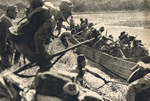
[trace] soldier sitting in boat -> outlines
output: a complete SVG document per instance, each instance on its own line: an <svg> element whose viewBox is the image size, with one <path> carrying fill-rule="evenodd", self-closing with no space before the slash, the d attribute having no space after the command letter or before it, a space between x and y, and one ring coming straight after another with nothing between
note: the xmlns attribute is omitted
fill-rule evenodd
<svg viewBox="0 0 150 101"><path fill-rule="evenodd" d="M115 38L111 35L107 36L113 41L113 38Z"/></svg>
<svg viewBox="0 0 150 101"><path fill-rule="evenodd" d="M88 29L92 27L94 24L92 22L88 24Z"/></svg>
<svg viewBox="0 0 150 101"><path fill-rule="evenodd" d="M101 35L98 30L92 27L90 31L89 30L85 36L84 40L88 40L95 37L95 40L92 41L86 44L87 45L90 47L91 47L95 44L94 43L98 41L101 36Z"/></svg>
<svg viewBox="0 0 150 101"><path fill-rule="evenodd" d="M70 24L70 29L71 31L74 27L74 23L75 25L74 20L73 15L72 17L71 15Z"/></svg>
<svg viewBox="0 0 150 101"><path fill-rule="evenodd" d="M116 47L112 47L109 53L109 54L113 56L118 57L125 59L126 58L122 51L120 47L120 43L116 43L115 46Z"/></svg>
<svg viewBox="0 0 150 101"><path fill-rule="evenodd" d="M81 24L81 29L82 33L81 31L81 37L85 37L86 35L86 33L88 29L88 19L84 19L86 20Z"/></svg>
<svg viewBox="0 0 150 101"><path fill-rule="evenodd" d="M94 49L102 51L100 50L104 50L104 46L106 46L106 47L110 45L107 44L108 40L112 40L111 39L105 36L104 36L98 40L93 46Z"/></svg>
<svg viewBox="0 0 150 101"><path fill-rule="evenodd" d="M132 56L135 57L148 56L149 55L148 50L140 43L143 41L139 40L134 40L133 42L133 46L131 52L132 50Z"/></svg>
<svg viewBox="0 0 150 101"><path fill-rule="evenodd" d="M130 52L131 46L131 41L132 41L136 38L133 36L129 36L127 32L123 31L124 32L121 32L119 37L120 45L121 48L124 54L127 58L131 57L130 53L132 52Z"/></svg>
<svg viewBox="0 0 150 101"><path fill-rule="evenodd" d="M146 64L142 62L138 62L136 66L137 67L133 67L134 69L132 70L134 70L130 77L129 77L128 81L130 84L128 85L126 97L126 101L150 101L150 95L149 97L150 91L150 64Z"/></svg>

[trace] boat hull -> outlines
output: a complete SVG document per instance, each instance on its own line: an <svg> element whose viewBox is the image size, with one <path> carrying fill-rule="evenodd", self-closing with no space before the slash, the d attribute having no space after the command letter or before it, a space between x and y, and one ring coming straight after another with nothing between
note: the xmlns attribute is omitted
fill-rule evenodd
<svg viewBox="0 0 150 101"><path fill-rule="evenodd" d="M122 58L114 57L112 56L103 52L101 52L85 45L83 45L77 48L77 52L78 52L85 55L87 58L96 63L102 66L111 72L120 77L126 80L128 79L128 78L131 74L132 73L131 68L135 66L136 64L135 62L131 62L126 60L120 59ZM75 38L71 38L70 41L74 44L78 43L76 39Z"/></svg>

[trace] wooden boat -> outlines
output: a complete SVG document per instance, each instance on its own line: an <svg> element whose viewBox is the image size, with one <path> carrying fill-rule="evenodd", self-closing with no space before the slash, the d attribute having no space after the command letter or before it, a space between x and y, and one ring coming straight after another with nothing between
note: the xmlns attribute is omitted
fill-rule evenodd
<svg viewBox="0 0 150 101"><path fill-rule="evenodd" d="M104 67L111 72L112 72L116 75L126 80L128 79L132 72L131 69L132 67L136 66L137 59L138 60L140 59L134 58L132 60L132 58L125 60L121 58L115 57L108 54L94 49L85 45L83 45L77 48L77 52L78 52L85 55L87 58L96 63ZM74 44L79 43L79 41L74 37L73 36L70 40L72 44L73 43ZM139 58L147 60L145 58L145 57L141 57ZM147 61L150 61L150 57L146 57L149 60Z"/></svg>
<svg viewBox="0 0 150 101"><path fill-rule="evenodd" d="M139 60L144 62L145 63L150 63L150 56L145 56L141 57L129 58L125 59L125 60L133 62L138 62Z"/></svg>

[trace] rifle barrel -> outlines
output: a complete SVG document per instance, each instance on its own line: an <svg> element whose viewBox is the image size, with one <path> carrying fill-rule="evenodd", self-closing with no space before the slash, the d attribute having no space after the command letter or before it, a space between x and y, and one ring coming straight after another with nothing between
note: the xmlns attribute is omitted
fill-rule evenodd
<svg viewBox="0 0 150 101"><path fill-rule="evenodd" d="M46 60L50 60L54 57L64 53L72 49L82 45L83 44L87 43L95 39L96 38L92 38L90 39L85 41L78 44L72 46L62 51L52 55L53 56L46 59ZM25 65L19 69L13 72L15 74L16 74L26 69L30 68L34 66L37 66L35 65L43 60L42 58L41 60L40 60L33 62L30 63Z"/></svg>

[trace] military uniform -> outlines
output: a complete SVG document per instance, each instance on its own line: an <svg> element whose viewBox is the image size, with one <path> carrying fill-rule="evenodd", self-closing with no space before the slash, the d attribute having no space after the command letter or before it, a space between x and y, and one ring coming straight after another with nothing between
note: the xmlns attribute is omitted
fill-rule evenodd
<svg viewBox="0 0 150 101"><path fill-rule="evenodd" d="M72 35L68 32L65 32L61 34L60 39L61 40L63 45L67 48L68 48L68 43L66 39L66 37L70 37Z"/></svg>
<svg viewBox="0 0 150 101"><path fill-rule="evenodd" d="M51 2L42 2L42 0L33 0L33 4L28 7L26 13L27 18L28 18L27 22L23 23L18 29L18 32L16 33L24 33L25 36L24 41L24 42L28 44L29 48L35 52L38 56L42 58L47 58L52 56L49 54L48 53L45 46L48 40L52 37L53 37L53 32L57 21L66 21L69 15L70 17L72 4L69 0L62 0L61 4L59 5L59 9L55 7L54 6ZM48 69L48 66L44 66L47 64L50 64L50 61L43 61L39 64L38 64L41 68L39 68L43 71L42 69L43 68L44 69L45 67L45 70L44 71ZM52 17L53 16L55 17Z"/></svg>
<svg viewBox="0 0 150 101"><path fill-rule="evenodd" d="M132 47L132 53L133 57L147 56L149 55L148 51L145 47L138 45L140 46L134 47Z"/></svg>
<svg viewBox="0 0 150 101"><path fill-rule="evenodd" d="M4 13L0 18L0 49L1 63L0 62L1 68L5 69L11 66L11 60L13 53L13 51L10 46L10 40L7 38L10 36L10 32L9 29L12 25L13 27L12 20L13 19L15 19L17 13L18 11L17 12L17 7L15 6L7 6L7 10L6 15ZM11 14L13 13L16 13L15 15Z"/></svg>
<svg viewBox="0 0 150 101"><path fill-rule="evenodd" d="M0 19L1 20L0 25L0 52L1 54L2 66L3 64L2 68L6 68L11 66L11 61L10 63L8 53L10 53L8 49L7 48L7 37L9 36L10 32L9 31L9 27L13 26L12 25L12 22L10 18L5 15L2 15Z"/></svg>
<svg viewBox="0 0 150 101"><path fill-rule="evenodd" d="M125 58L125 57L121 49L119 48L121 47L114 47L110 50L109 54L116 57Z"/></svg>
<svg viewBox="0 0 150 101"><path fill-rule="evenodd" d="M35 8L32 8L32 5L29 9L28 7L27 14L27 16L28 20L26 29L28 29L28 31L22 29L25 29L23 28L18 32L24 32L22 33L31 34L29 35L30 37L28 38L34 38L35 49L37 54L42 55L46 54L47 53L45 47L46 40L48 40L53 34L54 29L56 24L56 20L60 19L64 19L63 12L64 11L59 12L61 11L55 7L54 6L53 4L49 2L45 2L43 5ZM60 5L59 6L60 9L65 9L65 8L69 10L66 5L69 2L65 1L62 1ZM52 15L54 15L55 19L52 18ZM69 7L71 7L70 5ZM61 15L58 15L59 14Z"/></svg>
<svg viewBox="0 0 150 101"><path fill-rule="evenodd" d="M142 92L143 91L149 88L150 88L150 64L145 64L147 65L143 64L145 65L141 64L143 65L138 65L141 66L143 69L144 67L144 70L148 72L145 76L141 77L141 78L134 81L130 84L129 85L127 91L126 97L126 101L135 101L135 95ZM142 100L145 101L150 101L148 100ZM149 97L148 95L147 97Z"/></svg>
<svg viewBox="0 0 150 101"><path fill-rule="evenodd" d="M74 21L73 16L71 16L70 23L70 29L71 31L74 27Z"/></svg>
<svg viewBox="0 0 150 101"><path fill-rule="evenodd" d="M94 43L93 48L97 50L101 50L102 46L106 45L108 38L107 39L104 35L103 37L98 40L98 41Z"/></svg>

